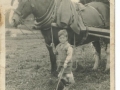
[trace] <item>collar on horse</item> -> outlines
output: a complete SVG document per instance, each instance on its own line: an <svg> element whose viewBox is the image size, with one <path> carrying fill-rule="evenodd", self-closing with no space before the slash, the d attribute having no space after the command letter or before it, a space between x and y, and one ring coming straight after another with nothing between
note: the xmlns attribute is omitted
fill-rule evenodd
<svg viewBox="0 0 120 90"><path fill-rule="evenodd" d="M50 3L50 4L48 8L47 7L47 11L42 15L44 16L39 17L35 17L35 20L40 20L40 21L46 18L50 12L51 10L54 6L54 0Z"/></svg>
<svg viewBox="0 0 120 90"><path fill-rule="evenodd" d="M39 17L35 17L35 28L38 29L46 30L50 29L52 21L53 22L55 18L56 2L53 0L50 4L47 10L43 16Z"/></svg>

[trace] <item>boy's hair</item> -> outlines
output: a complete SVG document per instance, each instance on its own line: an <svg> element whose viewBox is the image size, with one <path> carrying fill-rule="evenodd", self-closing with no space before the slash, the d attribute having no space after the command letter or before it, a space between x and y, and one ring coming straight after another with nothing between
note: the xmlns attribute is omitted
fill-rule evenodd
<svg viewBox="0 0 120 90"><path fill-rule="evenodd" d="M62 31L61 29L58 33L58 37L61 37L59 36L63 35L67 37L68 37L68 34L66 30L64 28Z"/></svg>

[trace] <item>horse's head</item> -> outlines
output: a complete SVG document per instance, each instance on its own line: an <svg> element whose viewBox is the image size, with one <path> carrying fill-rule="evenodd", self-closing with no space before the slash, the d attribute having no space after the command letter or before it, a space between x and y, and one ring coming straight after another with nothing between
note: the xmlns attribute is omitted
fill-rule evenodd
<svg viewBox="0 0 120 90"><path fill-rule="evenodd" d="M22 21L22 19L24 19L29 15L32 13L31 6L32 8L31 4L31 0L18 0L18 3L14 4L18 7L14 10L12 17L11 15L11 20L10 24L14 26L15 27L17 27ZM12 0L11 5L13 4L15 0ZM17 4L18 4L18 5L17 6Z"/></svg>

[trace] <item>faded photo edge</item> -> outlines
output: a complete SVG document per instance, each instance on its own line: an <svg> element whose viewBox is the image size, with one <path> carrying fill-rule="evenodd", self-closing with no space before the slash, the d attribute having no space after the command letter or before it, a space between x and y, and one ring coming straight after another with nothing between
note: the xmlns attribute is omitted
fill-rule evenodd
<svg viewBox="0 0 120 90"><path fill-rule="evenodd" d="M2 5L1 7L0 5L0 90L5 90L5 15L4 17L5 10Z"/></svg>

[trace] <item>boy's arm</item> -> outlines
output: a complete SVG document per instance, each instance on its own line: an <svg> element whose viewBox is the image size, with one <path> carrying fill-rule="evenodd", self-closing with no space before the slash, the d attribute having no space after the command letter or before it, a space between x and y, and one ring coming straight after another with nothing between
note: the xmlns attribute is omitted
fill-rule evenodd
<svg viewBox="0 0 120 90"><path fill-rule="evenodd" d="M65 59L65 63L67 63L72 59L73 49L72 47L68 47L66 61Z"/></svg>

